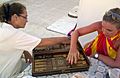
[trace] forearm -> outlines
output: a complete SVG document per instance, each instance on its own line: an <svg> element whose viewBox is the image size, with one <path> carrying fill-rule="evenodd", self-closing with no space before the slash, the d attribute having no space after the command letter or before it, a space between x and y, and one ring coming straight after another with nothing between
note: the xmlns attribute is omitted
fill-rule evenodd
<svg viewBox="0 0 120 78"><path fill-rule="evenodd" d="M71 38L71 46L70 46L72 50L73 48L76 49L77 47L77 43L79 35L79 32L77 30L73 32Z"/></svg>
<svg viewBox="0 0 120 78"><path fill-rule="evenodd" d="M70 43L70 40L66 37L53 37L49 38L42 38L41 42L39 43L37 47L43 46L52 45L65 42L68 43Z"/></svg>
<svg viewBox="0 0 120 78"><path fill-rule="evenodd" d="M114 68L120 68L120 62L113 59L107 56L100 54L99 55L98 59L103 62L107 65Z"/></svg>

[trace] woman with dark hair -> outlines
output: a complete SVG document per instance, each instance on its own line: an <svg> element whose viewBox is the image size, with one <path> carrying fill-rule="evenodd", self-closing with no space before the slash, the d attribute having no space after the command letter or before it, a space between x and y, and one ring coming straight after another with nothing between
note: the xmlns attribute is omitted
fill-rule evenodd
<svg viewBox="0 0 120 78"><path fill-rule="evenodd" d="M69 53L67 59L67 60L70 64L77 63L77 61L79 58L79 53L77 49L77 41L79 36L82 36L87 34L93 32L97 31L98 32L98 36L92 41L86 44L84 48L84 51L87 56L93 57L101 61L105 64L109 66L109 67L116 68L120 68L120 9L118 8L115 8L111 9L104 14L103 19L104 20L96 22L84 27L76 29L76 30L72 32L71 39L71 43Z"/></svg>
<svg viewBox="0 0 120 78"><path fill-rule="evenodd" d="M26 24L27 20L27 11L25 6L19 3L14 3L8 4L10 3L4 3L4 4L0 6L0 23L1 21L0 30L0 78L8 78L15 77L21 70L22 65L21 61L21 57L24 52L24 54L27 60L28 58L30 63L31 61L32 63L32 58L29 52L33 52L32 51L35 47L39 47L42 46L55 44L60 43L67 40L67 41L69 40L65 37L59 37L49 38L45 38L41 39L30 35L26 33L19 30L17 29L22 28L24 28Z"/></svg>

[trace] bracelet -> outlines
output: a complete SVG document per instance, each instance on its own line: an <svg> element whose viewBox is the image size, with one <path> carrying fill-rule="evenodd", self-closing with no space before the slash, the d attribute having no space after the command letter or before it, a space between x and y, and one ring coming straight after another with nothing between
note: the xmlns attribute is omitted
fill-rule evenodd
<svg viewBox="0 0 120 78"><path fill-rule="evenodd" d="M98 59L99 55L97 52L94 56L95 59Z"/></svg>

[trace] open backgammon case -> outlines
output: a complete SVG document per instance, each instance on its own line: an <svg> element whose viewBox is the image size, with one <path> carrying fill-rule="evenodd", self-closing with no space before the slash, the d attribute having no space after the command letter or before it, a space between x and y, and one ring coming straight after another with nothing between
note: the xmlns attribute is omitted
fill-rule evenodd
<svg viewBox="0 0 120 78"><path fill-rule="evenodd" d="M70 43L62 43L54 45L39 47L40 48L36 48L33 50L33 54L34 60L32 64L32 76L37 76L50 75L64 73L76 72L87 71L89 68L90 64L88 59L83 52L83 50L80 44L81 43L78 43L78 47L80 54L80 58L77 63L78 64L75 64L71 65L67 63L66 58L70 48Z"/></svg>

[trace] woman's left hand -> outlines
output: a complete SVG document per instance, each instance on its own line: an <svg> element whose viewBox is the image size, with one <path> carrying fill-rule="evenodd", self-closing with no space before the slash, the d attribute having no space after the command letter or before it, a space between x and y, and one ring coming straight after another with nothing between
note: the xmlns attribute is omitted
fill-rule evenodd
<svg viewBox="0 0 120 78"><path fill-rule="evenodd" d="M23 53L25 58L26 63L32 63L33 62L33 58L29 52L28 51L24 51Z"/></svg>

